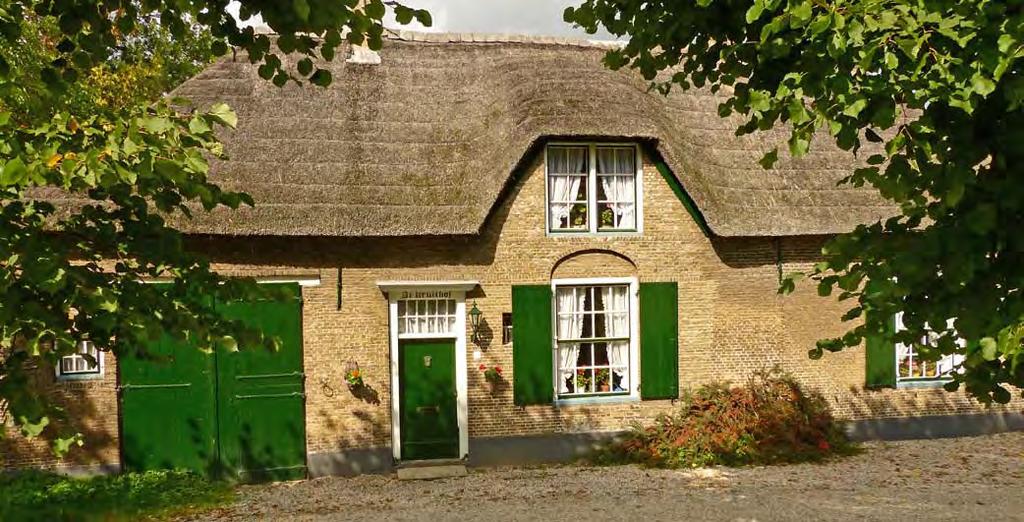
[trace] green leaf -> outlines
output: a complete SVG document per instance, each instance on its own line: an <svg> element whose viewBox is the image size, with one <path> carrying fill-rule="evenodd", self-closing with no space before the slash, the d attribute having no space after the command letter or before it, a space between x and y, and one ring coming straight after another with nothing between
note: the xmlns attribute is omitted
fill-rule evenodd
<svg viewBox="0 0 1024 522"><path fill-rule="evenodd" d="M396 6L394 10L396 22L401 25L406 25L412 22L413 18L413 10L407 7L403 6Z"/></svg>
<svg viewBox="0 0 1024 522"><path fill-rule="evenodd" d="M809 25L809 29L812 35L817 35L827 30L832 24L832 13L825 13L817 16L813 22Z"/></svg>
<svg viewBox="0 0 1024 522"><path fill-rule="evenodd" d="M208 115L215 120L228 127L233 129L237 127L238 119L236 114L226 103L219 103L212 106L208 112Z"/></svg>
<svg viewBox="0 0 1024 522"><path fill-rule="evenodd" d="M174 127L173 123L166 117L152 116L154 117L149 117L140 119L140 126L148 132L155 134L161 134L166 132Z"/></svg>
<svg viewBox="0 0 1024 522"><path fill-rule="evenodd" d="M864 110L868 103L866 98L858 98L847 106L843 111L843 114L850 117L855 118Z"/></svg>
<svg viewBox="0 0 1024 522"><path fill-rule="evenodd" d="M886 67L890 70L894 70L898 68L899 64L899 60L897 56L892 51L886 50L884 54L884 62Z"/></svg>
<svg viewBox="0 0 1024 522"><path fill-rule="evenodd" d="M773 148L772 150L764 154L762 158L759 160L759 164L765 169L771 169L778 160L778 148Z"/></svg>
<svg viewBox="0 0 1024 522"><path fill-rule="evenodd" d="M198 134L204 134L209 132L212 130L211 128L204 118L202 118L197 115L192 118L189 122L189 129L191 133Z"/></svg>
<svg viewBox="0 0 1024 522"><path fill-rule="evenodd" d="M4 166L0 178L0 185L5 187L15 185L19 185L25 181L28 175L28 171L26 165L20 157L15 157L7 162Z"/></svg>
<svg viewBox="0 0 1024 522"><path fill-rule="evenodd" d="M998 345L996 339L989 337L985 337L980 340L979 344L981 356L987 361L994 361L998 356Z"/></svg>
<svg viewBox="0 0 1024 522"><path fill-rule="evenodd" d="M39 436L50 423L50 419L44 415L37 420L33 422L26 417L21 415L18 419L22 434L28 438L34 438Z"/></svg>
<svg viewBox="0 0 1024 522"><path fill-rule="evenodd" d="M754 22L759 19L764 11L764 5L762 0L755 0L748 10L746 12L745 17L746 23L750 24Z"/></svg>
<svg viewBox="0 0 1024 522"><path fill-rule="evenodd" d="M317 69L310 78L310 82L317 86L324 87L328 86L332 80L332 76L330 71L325 69Z"/></svg>
<svg viewBox="0 0 1024 522"><path fill-rule="evenodd" d="M979 72L976 72L971 79L971 84L974 91L975 92L982 96L986 96L992 93L996 88L996 84L991 79L986 77Z"/></svg>
<svg viewBox="0 0 1024 522"><path fill-rule="evenodd" d="M369 0L365 5L364 9L367 16L373 19L378 20L382 19L386 13L385 7L380 0Z"/></svg>
<svg viewBox="0 0 1024 522"><path fill-rule="evenodd" d="M425 27L432 27L432 17L430 13L426 10L417 10L415 16L418 22Z"/></svg>
<svg viewBox="0 0 1024 522"><path fill-rule="evenodd" d="M788 142L791 155L794 157L800 157L806 155L809 149L810 141L808 138L797 134L793 134Z"/></svg>
<svg viewBox="0 0 1024 522"><path fill-rule="evenodd" d="M789 13L796 22L805 22L811 19L813 12L813 5L809 0L805 0L797 5L795 8L790 9Z"/></svg>
<svg viewBox="0 0 1024 522"><path fill-rule="evenodd" d="M310 6L307 0L293 0L293 8L296 14L300 20L304 21L308 21L310 13Z"/></svg>

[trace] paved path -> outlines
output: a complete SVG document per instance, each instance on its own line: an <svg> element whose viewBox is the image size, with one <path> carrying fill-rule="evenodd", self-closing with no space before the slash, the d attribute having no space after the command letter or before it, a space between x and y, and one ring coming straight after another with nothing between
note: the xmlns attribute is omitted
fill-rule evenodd
<svg viewBox="0 0 1024 522"><path fill-rule="evenodd" d="M385 476L365 476L352 479L333 478L241 488L238 504L206 515L202 520L383 521L541 520L547 522L577 522L607 520L720 520L738 521L901 520L939 521L944 520L1024 521L1024 432L983 437L867 444L862 454L826 464L814 464L744 469L716 468L682 471L653 470L630 466L602 468L569 466L475 471L465 478L433 481L399 481Z"/></svg>

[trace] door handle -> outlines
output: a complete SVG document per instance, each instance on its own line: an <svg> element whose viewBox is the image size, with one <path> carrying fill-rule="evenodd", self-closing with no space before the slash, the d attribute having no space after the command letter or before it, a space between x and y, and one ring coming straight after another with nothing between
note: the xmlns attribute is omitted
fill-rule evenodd
<svg viewBox="0 0 1024 522"><path fill-rule="evenodd" d="M421 406L416 408L416 413L432 413L436 414L439 413L439 407L436 405L432 406Z"/></svg>

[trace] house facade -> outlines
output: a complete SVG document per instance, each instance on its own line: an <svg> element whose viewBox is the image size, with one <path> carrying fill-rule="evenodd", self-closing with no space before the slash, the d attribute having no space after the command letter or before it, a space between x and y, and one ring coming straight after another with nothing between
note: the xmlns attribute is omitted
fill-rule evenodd
<svg viewBox="0 0 1024 522"><path fill-rule="evenodd" d="M742 382L757 370L779 365L828 399L838 417L866 427L913 430L922 419L1018 419L1021 403L989 411L962 394L942 391L942 375L955 360L927 367L905 346L854 349L812 360L806 354L817 339L843 334L845 306L803 284L790 296L777 295L782 274L811 268L829 236L893 212L871 190L835 186L856 160L822 142L808 158L782 161L775 170L763 171L756 161L781 135L733 136L738 120L718 117L716 96L706 92L650 93L642 79L602 67L602 45L564 40L396 33L387 40L377 63L330 63L335 80L329 88L272 87L241 56L220 61L178 90L198 104L226 101L239 112L239 130L224 136L230 159L213 166L223 185L252 193L258 206L183 223L192 247L210 256L216 270L289 288L291 302L246 304L230 311L285 338L283 354L182 356L171 370L142 361L119 361L98 350L101 366L72 358L38 377L59 396L89 442L58 463L40 443L11 438L0 443L3 467L202 468L226 459L275 478L385 471L408 461L462 459L473 465L540 462L577 456L626 428L672 411L681 392L714 381ZM350 386L345 377L358 374L363 385Z"/></svg>

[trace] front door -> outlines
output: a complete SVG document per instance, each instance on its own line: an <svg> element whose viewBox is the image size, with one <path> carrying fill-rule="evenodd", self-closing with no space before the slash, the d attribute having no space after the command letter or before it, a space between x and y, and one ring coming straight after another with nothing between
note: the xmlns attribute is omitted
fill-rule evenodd
<svg viewBox="0 0 1024 522"><path fill-rule="evenodd" d="M459 431L457 415L457 396L455 362L455 339L402 339L399 345L399 372L401 455L402 460L416 460L450 458L457 458L459 447Z"/></svg>

